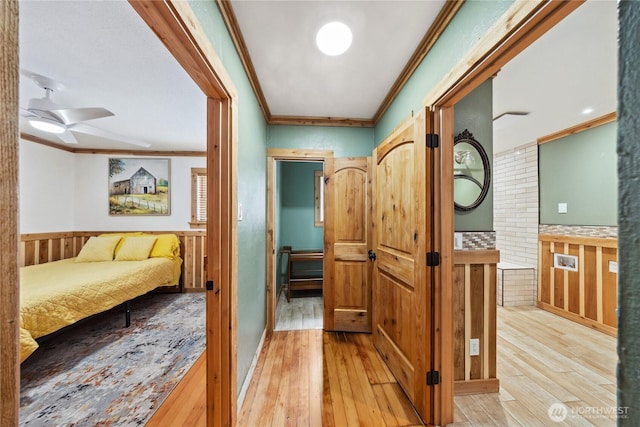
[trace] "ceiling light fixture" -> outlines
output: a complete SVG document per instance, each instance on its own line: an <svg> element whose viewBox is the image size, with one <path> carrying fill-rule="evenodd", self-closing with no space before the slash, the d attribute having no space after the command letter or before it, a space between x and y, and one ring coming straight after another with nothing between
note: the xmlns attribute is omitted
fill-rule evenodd
<svg viewBox="0 0 640 427"><path fill-rule="evenodd" d="M342 54L348 50L352 42L352 33L348 26L340 22L335 21L326 24L319 30L316 36L316 43L321 52L329 56L336 56Z"/></svg>
<svg viewBox="0 0 640 427"><path fill-rule="evenodd" d="M28 121L30 125L39 130L51 133L58 134L64 133L67 130L65 125L50 119L39 117L29 117Z"/></svg>
<svg viewBox="0 0 640 427"><path fill-rule="evenodd" d="M595 110L594 109L589 107L589 108L584 109L582 112L582 114L586 115L591 113Z"/></svg>

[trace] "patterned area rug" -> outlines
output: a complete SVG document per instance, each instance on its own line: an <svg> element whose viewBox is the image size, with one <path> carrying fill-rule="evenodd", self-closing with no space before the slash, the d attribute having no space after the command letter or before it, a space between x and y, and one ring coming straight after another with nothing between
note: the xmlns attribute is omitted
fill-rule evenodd
<svg viewBox="0 0 640 427"><path fill-rule="evenodd" d="M131 302L131 327L124 328L124 311L119 308L97 316L48 340L21 365L20 426L136 426L145 424L199 356L205 350L205 295L201 293L185 294L163 294L145 295Z"/></svg>

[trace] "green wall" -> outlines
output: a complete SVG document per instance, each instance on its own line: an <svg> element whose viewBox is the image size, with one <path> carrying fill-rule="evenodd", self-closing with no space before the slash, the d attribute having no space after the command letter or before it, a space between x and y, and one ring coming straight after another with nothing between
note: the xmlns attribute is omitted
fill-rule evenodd
<svg viewBox="0 0 640 427"><path fill-rule="evenodd" d="M487 153L492 171L493 169L493 150L492 93L492 80L489 79L457 103L454 108L454 135L457 135L467 129L483 147ZM470 211L454 211L454 227L456 231L493 231L493 179L485 200L475 209Z"/></svg>
<svg viewBox="0 0 640 427"><path fill-rule="evenodd" d="M237 331L237 370L238 392L243 383L260 340L266 324L266 152L267 126L257 100L215 2L211 0L190 1L191 7L198 18L222 63L232 79L238 93L238 114L239 120L238 139L239 143L237 176L238 182L238 202L243 204L243 220L238 222L238 278L237 301L238 306Z"/></svg>
<svg viewBox="0 0 640 427"><path fill-rule="evenodd" d="M323 247L324 240L323 227L315 227L315 218L314 175L315 170L323 170L322 163L296 162L282 162L281 203L280 221L279 226L282 245L292 246L293 250L319 249Z"/></svg>
<svg viewBox="0 0 640 427"><path fill-rule="evenodd" d="M333 127L313 126L270 125L269 129L268 148L299 148L325 150L334 150L334 157L371 156L374 147L373 140L373 128Z"/></svg>
<svg viewBox="0 0 640 427"><path fill-rule="evenodd" d="M411 115L411 111L419 111L422 107L422 102L431 90L484 34L490 27L512 4L514 0L467 0L454 17L433 47L390 106L375 127L375 144L378 145L402 120Z"/></svg>
<svg viewBox="0 0 640 427"><path fill-rule="evenodd" d="M324 228L315 226L315 194L314 179L316 170L323 171L323 165L319 163L277 161L277 169L281 174L279 183L277 183L277 193L279 199L276 204L277 251L283 246L291 246L293 250L322 249L324 245ZM280 274L277 289L278 293L282 284L282 275L286 273L286 255L280 261Z"/></svg>
<svg viewBox="0 0 640 427"><path fill-rule="evenodd" d="M614 122L543 144L539 146L539 182L540 224L550 224L597 226L617 226L617 169L616 146L617 123ZM558 203L567 203L567 214L558 213Z"/></svg>

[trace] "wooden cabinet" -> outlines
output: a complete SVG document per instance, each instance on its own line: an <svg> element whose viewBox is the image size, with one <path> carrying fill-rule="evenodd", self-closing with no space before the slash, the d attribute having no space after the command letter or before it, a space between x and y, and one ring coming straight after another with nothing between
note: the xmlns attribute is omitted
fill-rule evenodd
<svg viewBox="0 0 640 427"><path fill-rule="evenodd" d="M323 259L324 255L321 250L301 250L295 251L291 250L288 254L287 273L287 300L290 301L292 291L303 290L322 290L323 286Z"/></svg>

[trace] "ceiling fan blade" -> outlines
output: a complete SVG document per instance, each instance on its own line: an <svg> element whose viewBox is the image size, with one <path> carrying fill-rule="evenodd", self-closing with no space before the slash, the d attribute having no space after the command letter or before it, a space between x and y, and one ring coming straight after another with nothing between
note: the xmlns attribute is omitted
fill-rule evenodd
<svg viewBox="0 0 640 427"><path fill-rule="evenodd" d="M57 137L65 143L70 144L76 144L78 143L76 139L72 133L68 130L64 132L56 135Z"/></svg>
<svg viewBox="0 0 640 427"><path fill-rule="evenodd" d="M30 111L26 109L22 108L20 108L20 113L19 111L20 116L25 117L38 117L37 115Z"/></svg>
<svg viewBox="0 0 640 427"><path fill-rule="evenodd" d="M66 125L74 124L79 122L112 116L115 114L110 111L101 107L88 107L86 108L53 109L48 111L55 116Z"/></svg>
<svg viewBox="0 0 640 427"><path fill-rule="evenodd" d="M70 130L105 138L129 144L147 148L151 146L149 143L105 130L81 123L78 123L69 128Z"/></svg>

